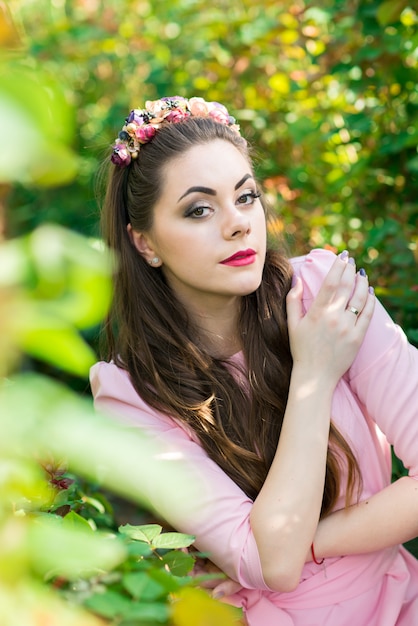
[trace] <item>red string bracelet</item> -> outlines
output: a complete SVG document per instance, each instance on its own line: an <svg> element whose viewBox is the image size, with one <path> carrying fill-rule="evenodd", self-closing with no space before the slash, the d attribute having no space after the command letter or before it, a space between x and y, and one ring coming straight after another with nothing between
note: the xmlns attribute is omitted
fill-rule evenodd
<svg viewBox="0 0 418 626"><path fill-rule="evenodd" d="M317 559L315 555L313 542L311 545L311 550L313 561L315 564L320 565L324 562L324 558L322 558L319 562Z"/></svg>

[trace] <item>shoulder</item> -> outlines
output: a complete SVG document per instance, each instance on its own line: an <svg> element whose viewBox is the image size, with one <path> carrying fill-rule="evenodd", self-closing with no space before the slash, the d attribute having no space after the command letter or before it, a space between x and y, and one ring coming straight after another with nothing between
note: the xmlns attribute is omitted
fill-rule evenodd
<svg viewBox="0 0 418 626"><path fill-rule="evenodd" d="M102 412L112 416L128 425L135 426L160 434L164 432L180 430L191 439L191 432L187 427L173 418L157 410L144 401L133 386L129 373L112 362L99 361L90 368L90 383L95 407Z"/></svg>
<svg viewBox="0 0 418 626"><path fill-rule="evenodd" d="M124 397L128 402L131 396L131 401L137 395L130 380L128 372L119 367L113 362L98 361L90 370L90 383L93 396L95 400L104 396Z"/></svg>

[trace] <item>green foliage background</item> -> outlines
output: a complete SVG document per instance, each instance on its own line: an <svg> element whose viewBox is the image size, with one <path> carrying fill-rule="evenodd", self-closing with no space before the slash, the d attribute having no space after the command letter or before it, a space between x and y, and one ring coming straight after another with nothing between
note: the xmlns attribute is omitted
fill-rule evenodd
<svg viewBox="0 0 418 626"><path fill-rule="evenodd" d="M365 266L380 297L414 342L418 340L417 305L418 134L417 49L417 12L409 0L325 0L319 3L298 0L266 0L260 4L249 0L216 0L209 5L202 0L56 0L12 0L9 4L28 54L28 64L58 77L65 86L66 98L74 107L78 135L74 147L79 159L78 175L70 185L52 189L16 187L9 200L8 231L11 236L25 232L45 221L53 221L90 235L97 235L97 204L93 185L98 164L105 156L129 109L164 95L201 96L226 103L241 125L243 133L256 147L258 173L276 213L270 231L284 233L292 254L302 254L312 247L328 245L338 250L348 247L360 266Z"/></svg>
<svg viewBox="0 0 418 626"><path fill-rule="evenodd" d="M147 508L143 476L152 476L153 489L163 489L168 503L175 497L175 480L184 480L183 470L155 463L151 444L138 435L138 440L94 413L91 401L68 389L87 392L87 371L96 358L93 338L111 299L111 266L98 241L98 209L94 177L129 109L165 95L200 96L225 103L254 147L257 172L271 206L270 236L282 238L292 254L301 254L318 245L340 250L346 247L367 270L375 291L417 345L418 92L416 82L418 59L417 13L412 0L324 0L318 4L304 0L214 0L210 5L202 0L14 0L0 4L0 236L7 240L0 245L0 407L3 438L0 442L0 621L7 626L47 622L53 626L147 625L196 626L201 623L228 626L239 622L239 616L198 589L189 575L195 557L178 549L189 545L191 538L162 531L158 525L116 527L116 513L100 489L104 487L135 504L136 515ZM394 479L406 472L400 461L394 457ZM64 457L74 475L58 464ZM418 555L417 541L407 546Z"/></svg>

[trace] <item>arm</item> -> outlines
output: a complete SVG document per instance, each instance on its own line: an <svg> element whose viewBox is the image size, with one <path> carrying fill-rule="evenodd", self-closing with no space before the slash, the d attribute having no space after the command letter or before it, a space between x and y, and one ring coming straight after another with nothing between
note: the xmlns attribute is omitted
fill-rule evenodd
<svg viewBox="0 0 418 626"><path fill-rule="evenodd" d="M374 420L394 448L396 453L409 471L409 476L400 479L366 501L345 511L340 511L321 521L315 539L315 551L319 557L368 552L399 544L418 536L418 351L410 345L401 329L395 325L381 305L377 301L374 315L363 344L347 375L350 386L367 415ZM397 515L387 514L395 510Z"/></svg>
<svg viewBox="0 0 418 626"><path fill-rule="evenodd" d="M90 377L95 406L99 410L149 435L159 450L158 459L158 468L161 473L160 480L156 482L151 472L138 471L137 475L133 474L131 480L132 496L137 495L149 502L155 511L178 531L197 536L195 546L200 551L209 554L212 561L228 576L248 589L268 589L263 579L257 547L249 522L250 511L253 503L239 487L210 459L191 433L187 431L178 423L148 406L135 391L127 373L112 363L102 363L93 366ZM178 482L173 490L160 490L158 485L164 482L164 472L171 478L173 465L190 477L189 481Z"/></svg>
<svg viewBox="0 0 418 626"><path fill-rule="evenodd" d="M320 521L315 537L315 552L317 557L329 557L372 552L406 542L418 535L418 481L410 477L403 477L365 501L334 513L326 518ZM308 560L312 559L309 554Z"/></svg>
<svg viewBox="0 0 418 626"><path fill-rule="evenodd" d="M356 275L352 265L336 259L308 313L304 317L301 304L302 290L300 281L288 294L288 321L292 353L294 362L286 411L277 452L264 485L251 510L251 524L259 551L264 578L270 588L279 591L290 591L296 587L318 523L323 492L332 396L338 381L350 366L362 342L373 312L374 300L368 293L367 279ZM346 309L349 302L354 303L361 312L358 318Z"/></svg>

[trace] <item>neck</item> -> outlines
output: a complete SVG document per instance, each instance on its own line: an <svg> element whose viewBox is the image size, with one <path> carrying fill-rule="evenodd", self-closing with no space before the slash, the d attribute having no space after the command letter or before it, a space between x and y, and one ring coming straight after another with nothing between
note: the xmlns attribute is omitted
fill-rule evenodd
<svg viewBox="0 0 418 626"><path fill-rule="evenodd" d="M228 303L224 302L222 306L203 311L189 311L195 324L197 335L196 341L199 346L216 358L227 358L241 350L242 346L238 331L239 299L235 299Z"/></svg>

